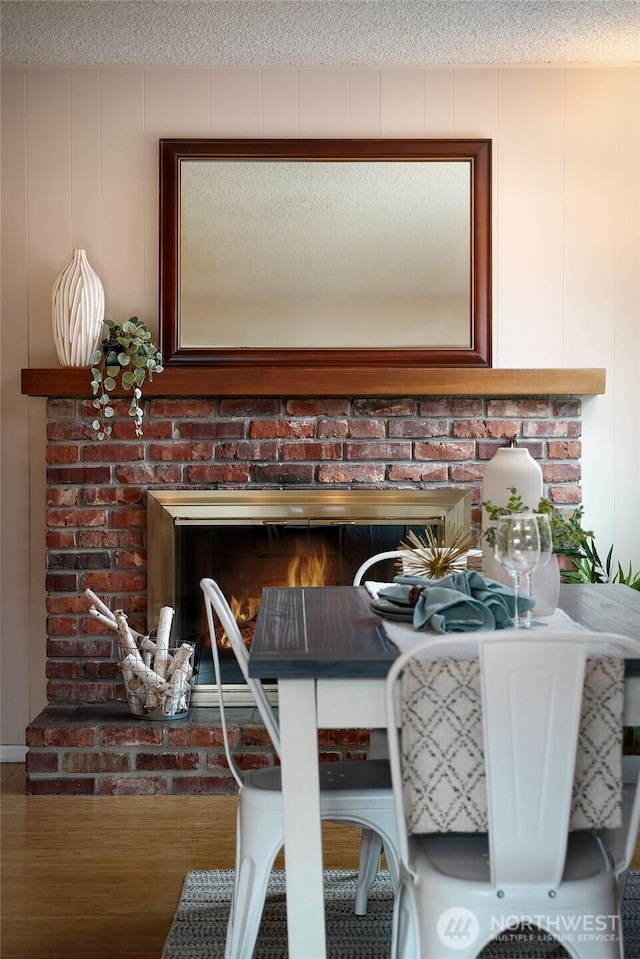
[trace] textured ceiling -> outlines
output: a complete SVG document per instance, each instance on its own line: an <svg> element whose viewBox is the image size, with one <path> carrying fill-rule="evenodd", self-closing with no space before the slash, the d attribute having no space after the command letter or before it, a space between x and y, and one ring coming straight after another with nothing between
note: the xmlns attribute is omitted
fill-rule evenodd
<svg viewBox="0 0 640 959"><path fill-rule="evenodd" d="M621 0L566 2L555 0L339 0L156 0L144 3L138 0L4 0L0 3L2 63L56 64L227 65L352 65L493 63L627 63L640 61L640 3Z"/></svg>

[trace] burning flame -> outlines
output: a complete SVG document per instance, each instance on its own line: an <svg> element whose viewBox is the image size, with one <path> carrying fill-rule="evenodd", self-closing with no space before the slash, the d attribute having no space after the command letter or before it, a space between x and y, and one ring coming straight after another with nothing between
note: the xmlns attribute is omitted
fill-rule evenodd
<svg viewBox="0 0 640 959"><path fill-rule="evenodd" d="M287 573L287 586L291 587L314 586L320 586L324 584L327 561L326 550L323 544L322 556L312 555L297 556L290 562Z"/></svg>
<svg viewBox="0 0 640 959"><path fill-rule="evenodd" d="M260 601L258 597L246 597L242 599L238 599L234 594L230 598L230 607L234 618L240 627L244 624L249 622L255 618L259 609ZM223 631L218 640L219 647L227 649L231 647L227 634Z"/></svg>
<svg viewBox="0 0 640 959"><path fill-rule="evenodd" d="M321 555L298 555L291 560L287 570L286 585L290 587L320 586L324 584L328 560L324 543ZM231 596L230 601L231 611L239 626L248 623L256 617L260 604L260 599L256 597L246 597L241 599ZM218 641L220 647L229 648L230 644L227 636L223 632Z"/></svg>
<svg viewBox="0 0 640 959"><path fill-rule="evenodd" d="M254 597L250 597L240 600L232 595L230 604L233 615L237 622L241 624L255 618L259 608L260 602L258 598Z"/></svg>

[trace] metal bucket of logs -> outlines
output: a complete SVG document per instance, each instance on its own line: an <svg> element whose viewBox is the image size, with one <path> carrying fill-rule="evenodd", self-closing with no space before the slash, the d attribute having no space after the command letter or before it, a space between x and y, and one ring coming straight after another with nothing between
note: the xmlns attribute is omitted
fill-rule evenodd
<svg viewBox="0 0 640 959"><path fill-rule="evenodd" d="M160 612L157 628L146 635L132 629L123 610L112 611L95 593L88 589L84 593L90 602L89 614L118 634L119 667L123 677L129 707L133 716L153 720L175 720L187 718L191 693L191 680L194 673L195 645L187 642L171 643L171 631L174 612L173 607L163 607Z"/></svg>
<svg viewBox="0 0 640 959"><path fill-rule="evenodd" d="M120 670L123 676L129 707L134 716L154 720L174 720L186 717L189 709L194 662L195 646L189 643L172 644L170 640L171 626L174 610L170 607L162 607L157 628L148 635L133 634L131 630L119 629Z"/></svg>
<svg viewBox="0 0 640 959"><path fill-rule="evenodd" d="M120 661L119 665L123 677L129 708L133 716L150 720L174 720L186 718L190 703L194 648L193 644L183 643L177 646L159 647L151 634L143 639L138 658L130 647L119 645ZM155 649L151 649L151 644L155 644Z"/></svg>

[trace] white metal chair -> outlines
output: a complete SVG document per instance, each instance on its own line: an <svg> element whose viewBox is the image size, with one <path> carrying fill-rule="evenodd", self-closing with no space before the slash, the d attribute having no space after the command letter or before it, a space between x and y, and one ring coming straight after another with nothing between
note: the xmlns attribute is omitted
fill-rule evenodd
<svg viewBox="0 0 640 959"><path fill-rule="evenodd" d="M361 585L365 574L370 568L379 563L389 559L400 559L406 554L406 550L398 549L393 549L375 554L366 559L359 567L354 575L353 581L353 585L357 586Z"/></svg>
<svg viewBox="0 0 640 959"><path fill-rule="evenodd" d="M383 845L380 835L372 830L363 830L361 838L358 875L359 886L358 891L364 900L364 908L366 911L366 897L380 867L380 861L383 850ZM364 575L368 570L382 562L391 559L401 559L405 552L402 548L377 553L367 558L360 566L354 575L353 585L358 586L362 584ZM388 757L387 733L386 729L371 729L368 756L369 761ZM364 914L363 903L357 901L357 914Z"/></svg>
<svg viewBox="0 0 640 959"><path fill-rule="evenodd" d="M278 721L261 682L248 676L248 653L235 619L221 590L215 580L204 578L201 582L210 634L216 681L220 692L220 714L225 752L230 769L239 787L239 800L237 818L235 876L225 950L225 959L251 959L261 920L269 877L277 854L284 842L283 811L280 766L243 772L234 760L226 723L219 657L215 639L216 616L232 647L244 677L254 697L263 722L278 754L281 748ZM388 760L320 763L320 798L322 819L360 827L380 834L393 884L397 886L398 866L396 823ZM364 887L359 876L356 897L356 912L366 912L368 887Z"/></svg>
<svg viewBox="0 0 640 959"><path fill-rule="evenodd" d="M488 833L434 833L409 835L410 804L403 790L402 748L394 736L388 739L400 843L400 883L394 910L392 957L406 959L473 959L501 931L520 920L549 931L575 959L623 959L620 911L626 873L637 839L640 816L640 790L637 783L625 798L621 828L570 832L569 821L588 643L597 642L617 647L621 656L639 657L640 642L613 634L527 633L511 630L500 633L479 633L464 641L478 644L488 819ZM445 655L451 636L424 642L397 658L385 685L388 729L396 729L402 717L401 675L415 668L416 657ZM606 927L597 935L593 924L605 917ZM405 778L412 773L404 764Z"/></svg>

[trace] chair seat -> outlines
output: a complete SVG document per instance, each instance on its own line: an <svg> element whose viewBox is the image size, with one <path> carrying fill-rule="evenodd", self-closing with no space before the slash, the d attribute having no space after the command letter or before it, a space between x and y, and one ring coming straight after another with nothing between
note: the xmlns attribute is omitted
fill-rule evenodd
<svg viewBox="0 0 640 959"><path fill-rule="evenodd" d="M358 792L374 789L391 791L391 776L388 759L362 761L358 760L320 763L319 767L321 792ZM281 766L275 766L251 771L246 775L245 785L261 790L281 791Z"/></svg>
<svg viewBox="0 0 640 959"><path fill-rule="evenodd" d="M490 883L489 854L489 839L487 834L436 834L438 835L413 837L409 840L411 853L420 869L426 868L456 880L484 883ZM569 835L565 866L562 883L590 878L605 872L610 872L611 867L604 855L601 843L595 835L587 832L576 832Z"/></svg>

